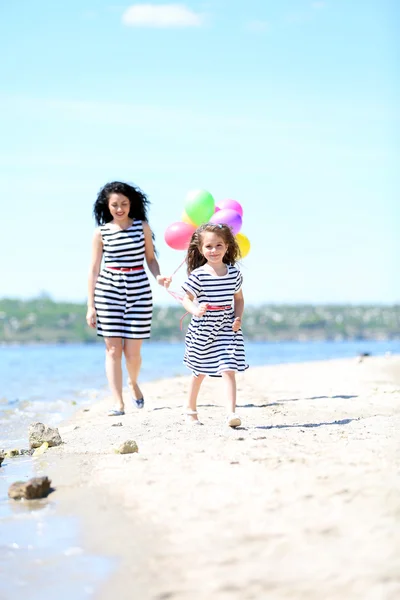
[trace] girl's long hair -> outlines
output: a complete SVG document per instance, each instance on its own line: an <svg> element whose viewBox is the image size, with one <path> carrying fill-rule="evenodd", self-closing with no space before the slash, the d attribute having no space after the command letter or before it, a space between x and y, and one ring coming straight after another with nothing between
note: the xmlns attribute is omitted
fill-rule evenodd
<svg viewBox="0 0 400 600"><path fill-rule="evenodd" d="M110 195L114 193L126 196L130 202L130 206L129 217L141 221L148 221L147 212L150 203L146 196L139 188L120 181L116 181L105 184L99 192L93 208L93 214L97 225L103 225L113 220L108 205Z"/></svg>
<svg viewBox="0 0 400 600"><path fill-rule="evenodd" d="M222 239L227 246L227 250L223 258L224 263L233 266L241 258L241 253L238 244L230 227L224 224L205 223L196 229L192 236L187 252L186 263L187 261L187 273L189 274L195 269L207 263L207 259L201 254L201 250L203 233L210 232L215 234L222 238Z"/></svg>

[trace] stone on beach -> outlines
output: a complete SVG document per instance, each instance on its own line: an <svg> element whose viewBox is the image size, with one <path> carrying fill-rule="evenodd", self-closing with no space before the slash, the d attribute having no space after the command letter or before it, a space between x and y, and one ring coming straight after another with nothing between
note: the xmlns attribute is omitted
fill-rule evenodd
<svg viewBox="0 0 400 600"><path fill-rule="evenodd" d="M32 448L30 449L20 449L20 455L33 455L34 451L34 449Z"/></svg>
<svg viewBox="0 0 400 600"><path fill-rule="evenodd" d="M39 423L30 424L28 433L29 439L30 448L38 448L45 442L47 442L49 447L61 445L63 443L61 437L57 428L46 427L43 423Z"/></svg>
<svg viewBox="0 0 400 600"><path fill-rule="evenodd" d="M138 452L138 448L137 443L133 440L127 440L120 445L116 452L120 454L123 454L134 453Z"/></svg>
<svg viewBox="0 0 400 600"><path fill-rule="evenodd" d="M49 494L51 482L47 476L43 476L41 477L35 477L25 482L17 481L10 485L8 492L8 496L13 499L36 499L45 497Z"/></svg>
<svg viewBox="0 0 400 600"><path fill-rule="evenodd" d="M21 452L17 449L11 449L7 451L6 450L4 457L7 458L12 458L19 455L20 453Z"/></svg>
<svg viewBox="0 0 400 600"><path fill-rule="evenodd" d="M3 451L1 451L0 454L0 467L2 463L4 461L5 455Z"/></svg>

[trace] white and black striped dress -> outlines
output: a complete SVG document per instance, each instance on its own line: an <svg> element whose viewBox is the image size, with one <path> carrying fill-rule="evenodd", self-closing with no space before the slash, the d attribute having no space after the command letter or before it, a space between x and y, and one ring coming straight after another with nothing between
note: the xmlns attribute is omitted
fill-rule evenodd
<svg viewBox="0 0 400 600"><path fill-rule="evenodd" d="M212 376L221 376L222 371L243 371L249 367L246 363L242 330L233 333L232 326L234 320L233 297L241 288L243 278L241 273L236 267L227 265L227 274L223 276L214 276L203 267L199 267L192 272L182 287L185 291L194 295L198 303L207 303L212 306L230 306L229 310L208 310L203 317L192 316L185 339L185 346L184 363L195 375L204 374Z"/></svg>
<svg viewBox="0 0 400 600"><path fill-rule="evenodd" d="M95 288L95 303L97 322L97 332L98 336L139 339L145 339L150 337L153 304L150 283L146 272L143 267L145 254L145 241L142 221L133 221L132 225L124 230L113 230L109 223L100 227L103 244L103 267L98 277ZM140 268L141 270L125 272L111 269L108 267Z"/></svg>

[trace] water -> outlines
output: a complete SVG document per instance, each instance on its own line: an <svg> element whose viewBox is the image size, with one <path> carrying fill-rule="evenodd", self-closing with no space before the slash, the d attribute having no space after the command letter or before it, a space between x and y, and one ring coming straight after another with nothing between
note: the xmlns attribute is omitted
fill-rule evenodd
<svg viewBox="0 0 400 600"><path fill-rule="evenodd" d="M0 588L7 599L29 596L33 600L38 600L45 595L57 597L61 600L72 598L79 600L90 597L116 566L111 559L87 553L80 545L81 525L76 519L59 515L50 495L46 501L20 503L8 500L7 489L13 481L26 479L36 475L32 457L22 456L8 461L0 470ZM90 404L108 394L104 370L104 348L102 344L90 345L6 346L0 347L0 449L28 448L27 430L31 422L40 421L53 426L68 418L78 408ZM352 357L365 352L376 356L388 353L400 354L400 341L371 341L343 342L246 343L247 360L250 366ZM190 373L182 363L183 343L157 343L151 342L143 345L141 382Z"/></svg>

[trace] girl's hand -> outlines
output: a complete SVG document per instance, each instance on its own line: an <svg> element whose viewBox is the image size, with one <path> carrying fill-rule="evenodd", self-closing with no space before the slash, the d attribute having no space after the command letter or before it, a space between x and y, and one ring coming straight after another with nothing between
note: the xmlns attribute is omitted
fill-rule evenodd
<svg viewBox="0 0 400 600"><path fill-rule="evenodd" d="M241 319L240 317L236 317L233 322L232 326L232 330L235 332L237 332L241 327Z"/></svg>
<svg viewBox="0 0 400 600"><path fill-rule="evenodd" d="M200 304L195 313L193 313L194 315L198 317L202 317L206 312L208 307L208 304L207 303L203 303L201 304Z"/></svg>
<svg viewBox="0 0 400 600"><path fill-rule="evenodd" d="M88 308L86 316L86 321L89 327L94 328L96 327L96 312L95 308Z"/></svg>
<svg viewBox="0 0 400 600"><path fill-rule="evenodd" d="M158 284L166 288L167 288L170 286L172 279L171 277L164 276L158 275L156 278Z"/></svg>

